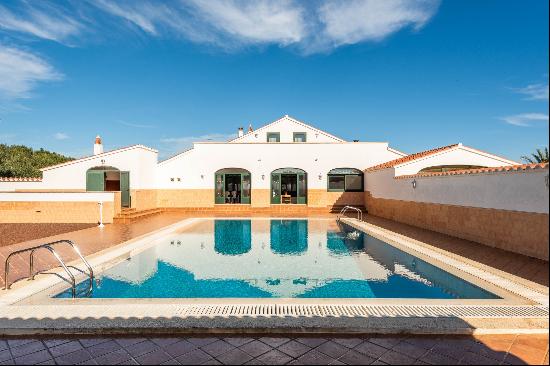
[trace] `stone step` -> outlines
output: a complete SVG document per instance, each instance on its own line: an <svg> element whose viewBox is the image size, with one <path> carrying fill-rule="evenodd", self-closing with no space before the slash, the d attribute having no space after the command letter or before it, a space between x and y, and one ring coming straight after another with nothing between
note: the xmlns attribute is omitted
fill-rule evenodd
<svg viewBox="0 0 550 366"><path fill-rule="evenodd" d="M146 217L158 214L164 211L158 207L153 209L141 210L132 209L125 211L124 210L118 215L114 217L114 223L125 223L129 222Z"/></svg>

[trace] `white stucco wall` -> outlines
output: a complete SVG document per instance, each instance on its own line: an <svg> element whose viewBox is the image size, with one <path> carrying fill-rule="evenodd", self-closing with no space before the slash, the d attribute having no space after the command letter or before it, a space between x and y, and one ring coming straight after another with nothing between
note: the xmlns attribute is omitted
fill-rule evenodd
<svg viewBox="0 0 550 366"><path fill-rule="evenodd" d="M43 185L41 181L0 181L0 192L8 192L18 190L40 190Z"/></svg>
<svg viewBox="0 0 550 366"><path fill-rule="evenodd" d="M541 169L511 172L501 172L442 176L404 178L394 179L394 169L385 169L365 174L365 190L370 192L373 197L378 198L454 205L520 211L542 213L549 213L549 192L547 184L548 169ZM416 179L416 189L411 183Z"/></svg>
<svg viewBox="0 0 550 366"><path fill-rule="evenodd" d="M214 187L214 175L217 170L225 168L244 168L252 173L252 189L270 189L270 173L275 169L291 167L305 170L308 175L308 189L326 189L327 181L327 174L331 169L347 167L363 170L374 165L403 156L388 149L388 143L331 143L327 144L303 143L267 143L245 144L207 143L196 143L193 150L161 163L157 166L157 187L167 189L202 189ZM171 178L176 178L172 183ZM178 183L177 178L182 179Z"/></svg>
<svg viewBox="0 0 550 366"><path fill-rule="evenodd" d="M64 189L73 190L75 189L86 190L86 171L93 167L102 165L115 167L122 171L130 171L130 189L143 189L154 188L155 182L155 173L157 161L157 152L151 150L140 146L136 146L126 149L109 152L70 163L60 167L51 169L47 169L43 171L43 179L38 189Z"/></svg>

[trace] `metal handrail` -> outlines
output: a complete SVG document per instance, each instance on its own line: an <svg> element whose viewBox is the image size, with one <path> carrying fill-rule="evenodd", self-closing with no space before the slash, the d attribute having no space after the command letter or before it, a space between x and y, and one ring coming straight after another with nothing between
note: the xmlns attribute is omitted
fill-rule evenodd
<svg viewBox="0 0 550 366"><path fill-rule="evenodd" d="M72 247L75 252L83 262L87 268L89 272L90 281L92 281L94 276L93 270L91 266L81 253L78 247L72 241L68 240L60 240L49 243L43 245L50 245L50 246L63 243L67 244ZM34 280L36 274L34 272L34 252L38 249L32 249L30 256L30 274L31 280Z"/></svg>
<svg viewBox="0 0 550 366"><path fill-rule="evenodd" d="M9 281L10 261L13 256L30 251L29 276L30 280L34 280L36 274L34 272L34 253L40 249L47 249L58 261L68 275L72 283L72 294L73 298L76 297L76 282L75 278L59 254L55 250L53 246L57 244L64 243L70 245L83 262L89 271L90 282L90 286L93 286L93 279L94 275L92 267L82 255L78 247L70 240L60 240L49 243L47 243L32 247L23 249L10 253L6 259L5 264L5 284L4 289L8 291L11 287Z"/></svg>
<svg viewBox="0 0 550 366"><path fill-rule="evenodd" d="M343 207L337 217L338 222L348 209L354 210L357 211L357 218L359 221L363 221L363 218L362 211L358 208L351 206L347 206Z"/></svg>

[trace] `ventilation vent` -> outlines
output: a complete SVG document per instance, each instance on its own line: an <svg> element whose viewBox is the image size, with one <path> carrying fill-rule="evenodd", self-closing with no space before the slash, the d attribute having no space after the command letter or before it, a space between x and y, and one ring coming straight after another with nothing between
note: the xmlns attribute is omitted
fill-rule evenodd
<svg viewBox="0 0 550 366"><path fill-rule="evenodd" d="M179 316L204 317L397 317L442 317L465 318L545 318L549 316L548 307L525 306L478 306L474 305L454 306L422 305L301 305L251 305L201 305L179 306L176 312Z"/></svg>

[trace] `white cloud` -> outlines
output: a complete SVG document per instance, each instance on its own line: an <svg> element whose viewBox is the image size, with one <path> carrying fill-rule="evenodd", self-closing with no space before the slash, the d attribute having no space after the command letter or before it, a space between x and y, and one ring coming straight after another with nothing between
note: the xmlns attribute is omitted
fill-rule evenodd
<svg viewBox="0 0 550 366"><path fill-rule="evenodd" d="M15 48L0 45L0 98L5 99L28 98L32 90L38 82L58 80L62 77L50 64L41 58L26 51Z"/></svg>
<svg viewBox="0 0 550 366"><path fill-rule="evenodd" d="M516 92L523 94L527 96L526 100L544 100L549 101L549 87L548 83L544 84L545 83L538 83L536 84L531 84L523 88L517 89L516 88Z"/></svg>
<svg viewBox="0 0 550 366"><path fill-rule="evenodd" d="M366 41L379 41L407 26L411 26L416 30L422 28L434 15L440 2L436 0L348 0L344 1L332 0L323 3L319 9L319 18L323 26L322 32L319 41L322 45L327 42L329 46L336 47L342 45L359 43Z"/></svg>
<svg viewBox="0 0 550 366"><path fill-rule="evenodd" d="M368 41L379 41L408 26L418 30L427 23L437 11L439 0L332 0L325 2L301 2L294 0L263 0L253 1L231 0L191 0L167 3L155 1L124 1L98 0L94 5L111 16L121 18L133 27L137 27L147 34L159 37L174 35L200 43L209 43L224 49L230 49L253 45L265 45L294 46L306 53L325 52L340 46Z"/></svg>
<svg viewBox="0 0 550 366"><path fill-rule="evenodd" d="M19 15L0 4L0 29L29 34L36 37L61 42L73 35L78 34L83 27L81 23L71 16L67 14L65 9L55 6L55 3L48 3L44 1L36 1L31 4L21 3Z"/></svg>
<svg viewBox="0 0 550 366"><path fill-rule="evenodd" d="M57 140L64 140L69 139L69 135L65 133L62 132L58 132L54 134L54 138Z"/></svg>
<svg viewBox="0 0 550 366"><path fill-rule="evenodd" d="M517 126L526 127L531 126L531 122L544 122L548 123L549 119L549 115L542 113L523 113L525 114L520 114L503 117L500 119L509 124Z"/></svg>
<svg viewBox="0 0 550 366"><path fill-rule="evenodd" d="M143 124L127 122L123 120L118 120L117 123L118 123L125 126L136 128L154 128L158 127L156 125L148 124Z"/></svg>
<svg viewBox="0 0 550 366"><path fill-rule="evenodd" d="M147 33L154 35L158 34L154 24L159 18L162 12L161 9L167 9L164 5L159 3L155 6L146 3L134 1L128 2L117 2L105 0L97 0L93 3L95 5L104 11L114 16L120 17L132 24L140 28Z"/></svg>
<svg viewBox="0 0 550 366"><path fill-rule="evenodd" d="M244 43L274 43L282 45L286 45L299 42L305 38L306 32L304 21L304 8L289 0L267 0L251 2L232 1L192 0L193 8L192 12L204 22L227 37L234 38Z"/></svg>

